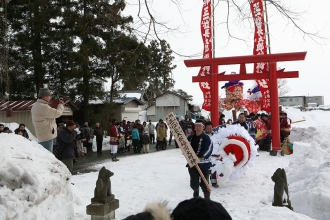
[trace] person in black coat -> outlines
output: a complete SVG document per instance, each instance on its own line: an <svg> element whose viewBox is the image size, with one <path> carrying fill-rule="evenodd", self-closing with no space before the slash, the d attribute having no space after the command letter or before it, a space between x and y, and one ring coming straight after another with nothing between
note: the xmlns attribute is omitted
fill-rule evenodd
<svg viewBox="0 0 330 220"><path fill-rule="evenodd" d="M58 131L57 140L57 145L59 152L61 155L61 160L67 167L72 174L73 168L73 160L75 157L74 146L75 148L75 141L77 136L77 132L74 130L76 126L75 124L76 123L71 120L67 121L65 128L64 126Z"/></svg>
<svg viewBox="0 0 330 220"><path fill-rule="evenodd" d="M15 129L15 134L18 134L19 130L20 131L23 133L22 136L28 139L29 139L29 137L28 133L25 129L25 124L21 124L20 123L19 128Z"/></svg>
<svg viewBox="0 0 330 220"><path fill-rule="evenodd" d="M97 148L97 152L98 154L102 154L102 150L103 138L104 132L102 128L101 128L99 123L96 123L95 126L94 130L94 134L96 138Z"/></svg>

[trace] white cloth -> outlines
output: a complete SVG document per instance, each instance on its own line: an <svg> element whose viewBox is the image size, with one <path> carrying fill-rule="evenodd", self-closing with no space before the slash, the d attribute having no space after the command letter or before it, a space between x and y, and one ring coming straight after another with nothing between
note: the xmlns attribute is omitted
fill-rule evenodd
<svg viewBox="0 0 330 220"><path fill-rule="evenodd" d="M116 154L118 149L118 145L110 145L110 150L112 154Z"/></svg>

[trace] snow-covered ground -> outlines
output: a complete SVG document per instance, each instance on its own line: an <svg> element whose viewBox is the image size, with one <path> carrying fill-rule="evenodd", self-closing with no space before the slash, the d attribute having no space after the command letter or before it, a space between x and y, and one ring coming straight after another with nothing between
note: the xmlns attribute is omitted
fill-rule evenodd
<svg viewBox="0 0 330 220"><path fill-rule="evenodd" d="M330 219L330 142L328 138L330 122L326 119L330 116L330 112L322 111L302 112L292 108L285 109L292 121L307 120L303 122L293 124L291 139L294 143L294 153L289 156L282 156L273 157L265 152L260 152L260 156L254 159L255 166L249 169L241 178L221 183L219 188L212 188L211 199L221 203L234 219L251 219L255 220L264 219L325 219ZM33 219L32 212L36 210L41 214L48 213L41 218L36 217L36 219L55 219L59 209L68 216L73 210L75 219L91 219L86 214L86 206L90 204L98 174L95 172L73 176L69 180L65 180L62 175L66 175L67 171L56 160L52 155L32 141L30 145L22 138L14 135L0 134L0 141L0 195L0 219L5 219L11 217L15 219ZM179 149L175 149L149 154L144 154L122 158L118 163L108 162L95 166L99 169L103 166L115 173L111 178L112 184L112 192L120 202L120 207L116 212L116 219L121 219L141 211L148 202L167 200L169 210L176 207L179 202L192 197L192 191L189 186L189 178L184 157ZM289 194L295 213L286 208L272 207L273 190L274 186L271 177L277 168L285 168L289 185ZM21 178L28 172L32 174L18 188L10 181ZM36 202L26 202L27 196L31 191L37 194L34 198ZM59 187L54 187L55 181L64 188L57 197L55 192ZM56 199L50 204L57 209L49 209L50 199ZM17 159L16 157L28 157L33 159ZM52 168L58 170L58 173L51 172ZM66 202L60 203L64 198ZM68 184L69 181L75 185ZM50 192L45 194L44 190ZM5 185L2 179L6 180ZM24 218L20 218L24 214Z"/></svg>

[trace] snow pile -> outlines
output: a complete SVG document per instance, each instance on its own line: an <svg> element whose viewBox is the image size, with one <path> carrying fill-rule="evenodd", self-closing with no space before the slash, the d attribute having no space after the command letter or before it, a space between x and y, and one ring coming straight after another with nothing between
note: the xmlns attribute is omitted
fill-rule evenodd
<svg viewBox="0 0 330 220"><path fill-rule="evenodd" d="M264 220L268 219L285 220L311 220L311 218L305 215L294 212L287 208L277 207L268 206L268 207L259 208L255 213L251 220Z"/></svg>
<svg viewBox="0 0 330 220"><path fill-rule="evenodd" d="M321 130L308 128L306 129L302 129L302 134L306 134L302 139L305 143L294 142L294 150L295 159L290 162L287 171L288 180L290 197L293 207L296 212L302 213L317 219L330 219L330 166L330 144L327 136L325 136ZM298 143L300 147L295 147ZM305 138L310 136L313 138Z"/></svg>
<svg viewBox="0 0 330 220"><path fill-rule="evenodd" d="M48 151L34 141L30 141L23 137L15 134L5 134L1 133L0 136L0 193L0 219L74 219L73 204L73 199L70 180L71 174L63 163L59 161Z"/></svg>

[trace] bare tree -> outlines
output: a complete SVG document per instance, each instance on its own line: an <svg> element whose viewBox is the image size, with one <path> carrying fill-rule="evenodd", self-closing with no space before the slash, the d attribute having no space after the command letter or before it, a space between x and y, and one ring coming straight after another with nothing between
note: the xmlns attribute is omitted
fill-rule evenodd
<svg viewBox="0 0 330 220"><path fill-rule="evenodd" d="M179 25L173 26L163 19L157 17L157 12L153 6L163 1L161 0L137 0L128 0L127 4L139 8L136 16L138 19L137 25L134 30L146 41L151 38L160 40L162 39L161 35L172 33L183 33L186 31ZM319 44L323 44L327 38L323 37L318 29L314 30L308 30L302 25L303 17L306 11L302 10L291 5L287 5L286 1L282 0L264 0L264 4L268 7L269 11L273 12L271 16L278 14L286 21L288 27L292 27L300 32L303 39L308 38ZM219 7L226 7L226 19L222 21L218 21L215 25L225 25L228 33L229 39L232 38L243 41L247 43L246 39L240 37L240 33L232 33L232 26L230 22L235 19L237 23L248 22L249 29L253 30L253 22L250 10L250 4L251 0L214 0L215 9L214 10L216 14ZM182 12L189 10L184 7L184 0L170 0L168 2L169 6L174 6L179 14L181 14L182 24L185 24ZM185 55L174 52L177 54L183 56ZM193 55L187 56L192 58Z"/></svg>
<svg viewBox="0 0 330 220"><path fill-rule="evenodd" d="M278 79L278 91L279 97L286 95L291 90L288 84L288 80L286 79Z"/></svg>

